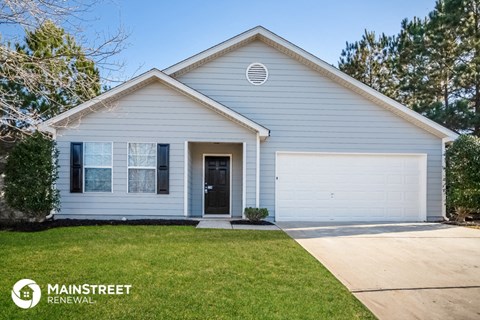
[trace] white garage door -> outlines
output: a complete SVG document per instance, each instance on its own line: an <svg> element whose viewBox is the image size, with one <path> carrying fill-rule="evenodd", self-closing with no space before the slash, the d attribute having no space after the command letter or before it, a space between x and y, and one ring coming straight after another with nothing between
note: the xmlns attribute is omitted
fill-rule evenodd
<svg viewBox="0 0 480 320"><path fill-rule="evenodd" d="M368 154L334 154L312 153L282 153L278 152L276 160L276 221L421 221L426 220L426 155Z"/></svg>

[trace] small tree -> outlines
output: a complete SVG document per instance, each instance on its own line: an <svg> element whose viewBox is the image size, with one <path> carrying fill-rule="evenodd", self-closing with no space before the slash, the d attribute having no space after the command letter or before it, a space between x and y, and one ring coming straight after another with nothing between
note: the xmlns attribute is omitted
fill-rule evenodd
<svg viewBox="0 0 480 320"><path fill-rule="evenodd" d="M21 141L15 146L8 157L5 169L5 184L4 188L6 201L8 205L15 209L22 211L30 218L34 220L40 221L53 210L59 210L59 193L55 187L55 183L58 177L58 152L54 141L37 132Z"/></svg>
<svg viewBox="0 0 480 320"><path fill-rule="evenodd" d="M468 135L462 135L449 147L446 153L446 176L447 206L454 209L458 220L464 220L466 215L480 210L480 138Z"/></svg>

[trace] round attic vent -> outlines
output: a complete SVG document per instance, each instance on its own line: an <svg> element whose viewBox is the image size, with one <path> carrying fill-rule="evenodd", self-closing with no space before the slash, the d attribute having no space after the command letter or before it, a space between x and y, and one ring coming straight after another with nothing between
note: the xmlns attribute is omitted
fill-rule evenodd
<svg viewBox="0 0 480 320"><path fill-rule="evenodd" d="M251 63L247 68L246 73L246 77L249 82L254 85L261 85L267 81L268 77L268 71L266 67L263 64L259 63Z"/></svg>

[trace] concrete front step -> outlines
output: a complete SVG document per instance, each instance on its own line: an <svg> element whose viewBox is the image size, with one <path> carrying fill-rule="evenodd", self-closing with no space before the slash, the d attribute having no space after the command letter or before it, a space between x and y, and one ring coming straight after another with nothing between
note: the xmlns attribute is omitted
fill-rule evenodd
<svg viewBox="0 0 480 320"><path fill-rule="evenodd" d="M197 226L197 228L202 228L221 229L256 230L281 230L275 225L247 225L235 224L231 224L229 220L221 219L223 220L217 220L210 219L206 220L201 220Z"/></svg>
<svg viewBox="0 0 480 320"><path fill-rule="evenodd" d="M201 220L197 226L197 228L202 228L221 229L232 229L232 226L228 220L213 220L208 219L210 220Z"/></svg>

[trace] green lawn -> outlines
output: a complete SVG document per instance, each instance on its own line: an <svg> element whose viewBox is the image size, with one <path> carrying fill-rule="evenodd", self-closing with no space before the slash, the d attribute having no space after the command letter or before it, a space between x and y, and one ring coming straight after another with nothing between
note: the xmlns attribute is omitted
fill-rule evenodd
<svg viewBox="0 0 480 320"><path fill-rule="evenodd" d="M153 226L99 226L90 227L59 228L35 233L0 232L0 319L365 319L373 319L373 315L357 300L319 263L284 233L272 231L212 230L189 227ZM47 304L47 284L132 284L131 295L108 296L102 295L91 296L96 304ZM34 279L42 288L42 298L39 304L31 309L23 310L14 305L10 296L13 284L23 278Z"/></svg>

